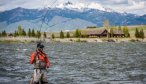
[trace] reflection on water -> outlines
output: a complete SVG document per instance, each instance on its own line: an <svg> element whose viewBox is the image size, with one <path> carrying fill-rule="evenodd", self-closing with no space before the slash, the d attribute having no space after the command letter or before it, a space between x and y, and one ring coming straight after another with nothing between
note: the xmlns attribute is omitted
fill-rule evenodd
<svg viewBox="0 0 146 84"><path fill-rule="evenodd" d="M146 43L48 43L44 45L46 46L45 51L48 54L52 64L51 68L48 71L48 79L50 84L146 84ZM0 84L27 84L30 79L33 72L33 65L30 65L29 62L30 55L36 48L36 44L7 44L1 43L0 46Z"/></svg>

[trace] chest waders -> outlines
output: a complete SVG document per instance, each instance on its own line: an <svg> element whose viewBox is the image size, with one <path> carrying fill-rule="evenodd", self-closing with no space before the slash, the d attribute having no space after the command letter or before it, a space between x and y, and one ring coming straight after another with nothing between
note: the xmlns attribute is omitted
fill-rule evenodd
<svg viewBox="0 0 146 84"><path fill-rule="evenodd" d="M44 74L44 72L43 72L46 68L46 61L45 63L46 57L44 61L40 60L40 57L38 57L43 55L39 52L37 52L35 56L34 70L34 75L33 76L32 83L29 84L45 84L43 83L42 82L42 78ZM47 84L48 84L48 83L47 82Z"/></svg>
<svg viewBox="0 0 146 84"><path fill-rule="evenodd" d="M43 61L44 60L40 60L39 55L41 56L43 55L39 52L38 51L35 57L34 69L46 69L46 58L44 57L45 60Z"/></svg>

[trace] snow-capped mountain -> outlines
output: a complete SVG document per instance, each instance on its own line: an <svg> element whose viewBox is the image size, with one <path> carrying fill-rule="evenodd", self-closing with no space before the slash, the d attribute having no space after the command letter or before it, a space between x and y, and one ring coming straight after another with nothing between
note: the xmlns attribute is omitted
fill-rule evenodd
<svg viewBox="0 0 146 84"><path fill-rule="evenodd" d="M113 12L115 11L109 8L104 7L101 5L97 3L91 2L93 3L73 3L69 1L68 2L60 4L57 5L56 8L64 9L66 9L64 8L78 11L82 11L82 12L88 9L95 9L108 12Z"/></svg>
<svg viewBox="0 0 146 84"><path fill-rule="evenodd" d="M10 10L2 12L0 12L0 31L5 30L9 31L13 31L17 29L18 25L22 25L27 31L28 28L32 28L39 29L42 22L43 21L43 29L41 30L48 31L52 31L69 30L73 30L77 28L85 28L88 26L98 26L98 27L103 25L104 20L108 19L109 20L111 25L133 25L146 24L146 15L140 16L134 14L124 13L120 13L104 7L96 3L92 3L88 4L76 3L68 2L66 3L60 4L55 7L51 7L43 9L33 9L17 8ZM45 19L43 20L42 19L45 15Z"/></svg>

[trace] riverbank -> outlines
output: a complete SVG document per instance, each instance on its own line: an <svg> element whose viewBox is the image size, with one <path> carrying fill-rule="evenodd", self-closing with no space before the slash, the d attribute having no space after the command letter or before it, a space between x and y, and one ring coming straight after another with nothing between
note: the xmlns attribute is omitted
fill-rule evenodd
<svg viewBox="0 0 146 84"><path fill-rule="evenodd" d="M143 39L131 38L108 38L110 39L104 38L66 38L62 39L58 38L52 39L46 38L42 38L40 39L44 42L97 42L95 43L100 42L118 42L116 43L125 42L146 42L146 38L142 40ZM39 41L38 38L28 37L1 37L0 40L0 42L15 43L19 43L20 42L25 43L29 43L38 42Z"/></svg>
<svg viewBox="0 0 146 84"><path fill-rule="evenodd" d="M18 42L25 43L29 43L38 42L40 39L36 38L32 37L1 37L0 40L0 42L15 43L20 43ZM51 41L48 39L41 39L42 40L47 42Z"/></svg>
<svg viewBox="0 0 146 84"><path fill-rule="evenodd" d="M65 39L55 38L57 39L53 39L52 41L59 42L118 42L116 43L124 42L146 42L146 39L142 39L132 38L108 38L110 39L104 38L63 38Z"/></svg>

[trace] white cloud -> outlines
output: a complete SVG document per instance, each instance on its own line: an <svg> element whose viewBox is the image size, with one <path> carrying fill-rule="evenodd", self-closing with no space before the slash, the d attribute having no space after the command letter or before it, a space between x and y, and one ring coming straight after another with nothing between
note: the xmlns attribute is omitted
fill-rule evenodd
<svg viewBox="0 0 146 84"><path fill-rule="evenodd" d="M139 10L145 8L145 2L137 2L133 0L128 0L128 3L131 5L127 7L126 10L126 11L130 11Z"/></svg>
<svg viewBox="0 0 146 84"><path fill-rule="evenodd" d="M145 4L146 6L146 1L132 0L128 0L128 3L127 4L117 5L119 6L114 5L110 6L109 7L116 10L116 11L123 12L131 13L141 15L146 14L146 12L144 11L146 8Z"/></svg>
<svg viewBox="0 0 146 84"><path fill-rule="evenodd" d="M80 3L91 4L87 7L92 8L90 7L95 8L93 7L97 8L98 7L99 9L103 9L102 7L110 8L117 11L122 12L126 12L138 14L146 14L146 10L145 12L146 6L145 7L146 3L146 0L57 0L58 1L54 4L52 5L54 6L58 5L57 6L61 3L63 3L69 1L73 2L74 3ZM35 8L43 8L49 6L55 1L57 1L55 0L1 0L0 3L0 11L9 10L17 7L30 8L30 9ZM83 6L83 4L79 5L82 6Z"/></svg>

